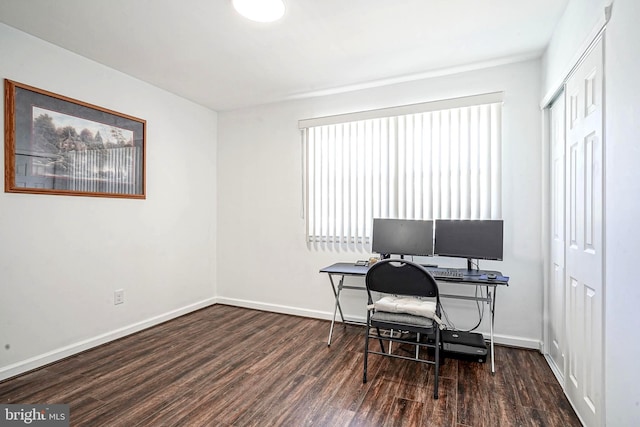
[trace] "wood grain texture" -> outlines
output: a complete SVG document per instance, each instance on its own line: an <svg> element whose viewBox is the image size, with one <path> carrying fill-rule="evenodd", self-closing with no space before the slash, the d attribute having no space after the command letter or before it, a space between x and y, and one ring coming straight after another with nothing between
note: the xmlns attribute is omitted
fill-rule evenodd
<svg viewBox="0 0 640 427"><path fill-rule="evenodd" d="M338 326L331 347L326 345L329 322L221 305L215 305L74 356L40 369L0 383L0 403L68 403L71 409L71 426L331 426L451 426L580 426L580 423L541 354L530 350L496 346L496 375L490 374L490 363L481 364L448 359L441 368L439 400L432 400L434 366L373 355L369 356L369 376L367 384L362 383L364 329L357 326Z"/></svg>

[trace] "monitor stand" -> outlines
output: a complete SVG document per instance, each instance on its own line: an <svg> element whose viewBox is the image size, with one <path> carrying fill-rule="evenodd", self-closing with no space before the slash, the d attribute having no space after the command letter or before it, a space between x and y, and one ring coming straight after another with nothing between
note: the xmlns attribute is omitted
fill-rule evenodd
<svg viewBox="0 0 640 427"><path fill-rule="evenodd" d="M471 258L467 258L467 270L469 271L474 270L473 265L473 260ZM479 267L479 266L477 263L476 265ZM478 269L479 271L479 268Z"/></svg>

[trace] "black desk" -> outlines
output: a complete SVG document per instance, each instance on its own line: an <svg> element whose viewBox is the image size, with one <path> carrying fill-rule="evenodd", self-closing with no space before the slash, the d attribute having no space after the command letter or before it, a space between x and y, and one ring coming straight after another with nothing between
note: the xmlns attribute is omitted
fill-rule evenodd
<svg viewBox="0 0 640 427"><path fill-rule="evenodd" d="M456 270L462 273L462 278L435 277L439 284L459 284L486 287L486 297L480 296L453 295L440 293L440 298L448 298L486 302L490 310L490 339L491 371L495 374L494 351L494 318L496 291L499 286L508 286L508 277L504 277L500 271L443 268L447 270ZM321 269L320 273L328 274L335 299L334 312L329 332L328 345L330 346L337 313L339 312L342 323L361 325L362 323L345 320L340 303L340 294L343 289L366 290L366 286L352 286L343 284L346 276L364 277L367 273L368 267L343 262L331 265ZM427 266L426 268L436 277L438 268ZM486 277L490 274L494 274L498 277L492 281ZM334 277L339 277L338 283L334 282Z"/></svg>

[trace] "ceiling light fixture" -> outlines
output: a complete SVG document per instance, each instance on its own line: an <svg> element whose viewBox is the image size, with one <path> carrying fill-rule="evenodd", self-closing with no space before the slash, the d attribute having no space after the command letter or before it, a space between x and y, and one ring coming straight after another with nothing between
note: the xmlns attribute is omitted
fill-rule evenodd
<svg viewBox="0 0 640 427"><path fill-rule="evenodd" d="M283 0L232 0L233 5L237 12L248 19L259 22L272 22L281 18L284 14L285 10L285 6Z"/></svg>

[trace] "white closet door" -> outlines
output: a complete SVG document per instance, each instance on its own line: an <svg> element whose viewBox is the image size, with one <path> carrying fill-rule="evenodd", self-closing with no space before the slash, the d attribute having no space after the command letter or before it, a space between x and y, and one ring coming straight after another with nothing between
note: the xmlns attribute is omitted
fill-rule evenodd
<svg viewBox="0 0 640 427"><path fill-rule="evenodd" d="M551 245L551 265L550 280L547 304L548 310L548 341L547 350L550 361L561 382L564 383L566 364L566 315L565 304L566 300L565 273L565 104L563 92L551 106L550 111L551 181L550 201L551 205L550 219Z"/></svg>
<svg viewBox="0 0 640 427"><path fill-rule="evenodd" d="M603 395L603 305L604 298L603 265L604 260L603 247L603 67L602 40L600 40L568 80L566 86L566 129L565 172L566 176L565 235L565 282L567 289L567 366L565 382L566 393L587 427L602 425Z"/></svg>

